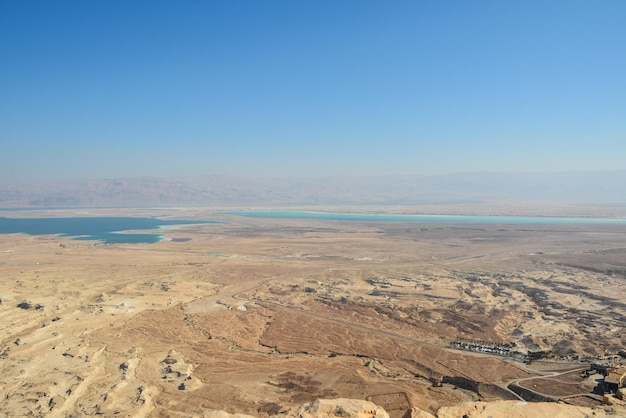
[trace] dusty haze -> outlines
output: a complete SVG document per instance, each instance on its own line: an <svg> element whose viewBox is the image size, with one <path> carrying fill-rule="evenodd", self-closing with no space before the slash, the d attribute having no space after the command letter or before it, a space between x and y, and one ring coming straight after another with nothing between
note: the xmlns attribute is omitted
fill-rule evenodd
<svg viewBox="0 0 626 418"><path fill-rule="evenodd" d="M390 205L440 205L447 204L480 205L508 204L553 205L571 204L593 206L626 206L626 171L607 171L603 172L517 173L471 173L434 176L388 176L356 177L344 176L309 178L277 178L221 176L174 178L141 177L135 178L101 179L47 183L15 184L0 186L0 207L92 207L115 206L178 206L183 205L208 206L265 205L360 205L367 204Z"/></svg>

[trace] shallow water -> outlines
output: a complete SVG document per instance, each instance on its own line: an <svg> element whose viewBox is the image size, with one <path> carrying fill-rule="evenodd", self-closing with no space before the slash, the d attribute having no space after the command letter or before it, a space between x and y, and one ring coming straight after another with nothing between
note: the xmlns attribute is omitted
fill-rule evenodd
<svg viewBox="0 0 626 418"><path fill-rule="evenodd" d="M381 214L343 213L318 212L296 211L236 211L229 214L258 218L277 218L310 219L344 220L349 221L373 221L396 222L416 222L431 223L435 222L484 223L507 223L530 224L626 224L626 219L572 218L550 217L528 217L506 216L472 216L450 215L415 215Z"/></svg>
<svg viewBox="0 0 626 418"><path fill-rule="evenodd" d="M12 218L0 217L0 234L20 233L31 235L44 235L48 234L71 237L78 240L95 240L107 243L155 243L163 239L163 235L154 233L124 233L124 231L145 230L153 230L167 226L196 224L217 223L213 221L167 220L154 218L116 217L80 217L58 218Z"/></svg>

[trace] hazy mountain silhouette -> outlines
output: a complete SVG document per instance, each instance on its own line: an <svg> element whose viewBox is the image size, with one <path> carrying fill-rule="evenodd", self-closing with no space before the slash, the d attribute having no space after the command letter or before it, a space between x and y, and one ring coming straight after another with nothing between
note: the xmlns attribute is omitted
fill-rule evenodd
<svg viewBox="0 0 626 418"><path fill-rule="evenodd" d="M215 175L211 176L183 178L162 178L148 177L73 181L0 186L0 207L83 207L126 206L219 206L260 205L329 205L352 204L487 204L499 203L560 204L626 204L626 171L616 171L535 173L501 173L486 172L423 176L380 176L364 177L336 176L317 178L275 178L271 179Z"/></svg>

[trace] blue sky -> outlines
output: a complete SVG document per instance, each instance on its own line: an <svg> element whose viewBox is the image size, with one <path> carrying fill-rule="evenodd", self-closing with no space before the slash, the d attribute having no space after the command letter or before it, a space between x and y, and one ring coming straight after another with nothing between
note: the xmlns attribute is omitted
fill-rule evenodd
<svg viewBox="0 0 626 418"><path fill-rule="evenodd" d="M10 183L79 178L221 174L251 176L288 176L434 174L479 171L540 171L626 169L626 1L366 1L239 1L32 1L4 0L0 6L0 183Z"/></svg>

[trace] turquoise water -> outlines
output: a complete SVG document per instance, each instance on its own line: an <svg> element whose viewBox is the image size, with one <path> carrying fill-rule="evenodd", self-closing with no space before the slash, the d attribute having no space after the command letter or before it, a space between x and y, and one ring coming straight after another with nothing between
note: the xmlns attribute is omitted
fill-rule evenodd
<svg viewBox="0 0 626 418"><path fill-rule="evenodd" d="M152 230L171 225L180 225L218 223L213 221L165 220L154 218L117 217L82 217L60 218L12 218L0 217L0 234L20 233L31 235L43 235L48 234L71 237L77 240L94 240L106 243L155 243L163 239L162 234L146 233L122 233L131 230Z"/></svg>
<svg viewBox="0 0 626 418"><path fill-rule="evenodd" d="M229 214L258 218L277 218L310 219L342 220L349 221L419 222L430 223L444 222L455 223L506 223L529 224L626 224L626 219L611 219L544 217L489 216L434 215L412 215L378 214L339 213L296 211L236 211Z"/></svg>

